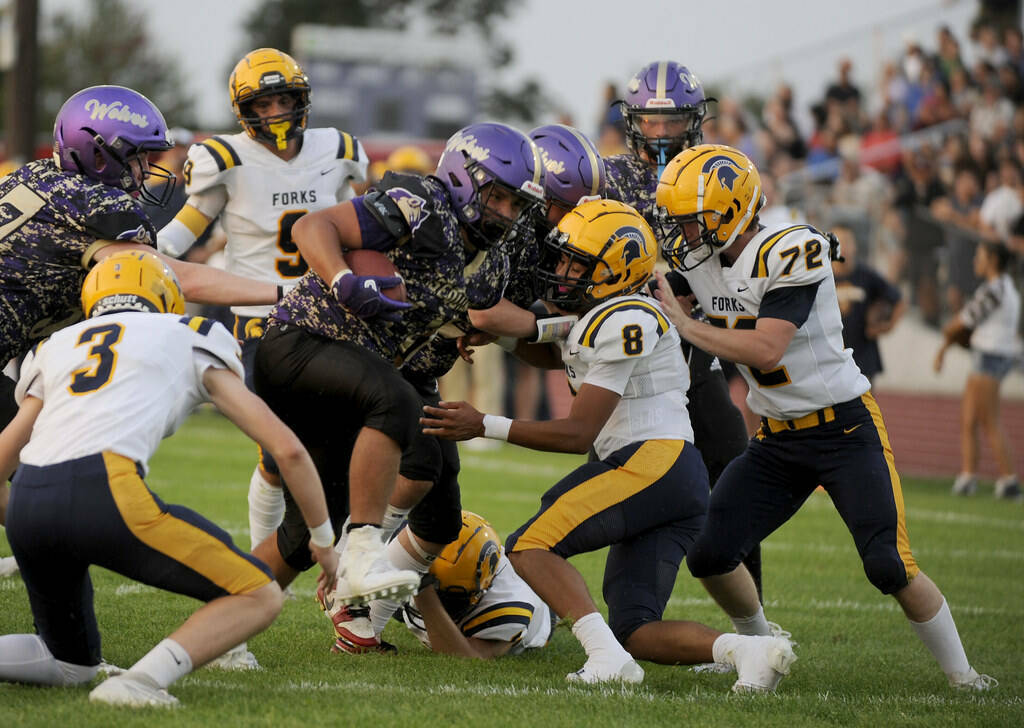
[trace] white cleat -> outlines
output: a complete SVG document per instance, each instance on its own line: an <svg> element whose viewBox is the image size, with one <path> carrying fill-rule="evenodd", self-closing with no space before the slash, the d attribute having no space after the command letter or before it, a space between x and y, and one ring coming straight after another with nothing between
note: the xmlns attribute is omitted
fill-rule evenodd
<svg viewBox="0 0 1024 728"><path fill-rule="evenodd" d="M145 675L127 672L107 679L91 691L89 695L90 702L104 703L110 705L135 708L146 707L175 707L179 705L178 699L171 695L164 689L160 688L152 679Z"/></svg>
<svg viewBox="0 0 1024 728"><path fill-rule="evenodd" d="M8 557L0 557L0 578L11 576L19 572L19 567L14 556Z"/></svg>
<svg viewBox="0 0 1024 728"><path fill-rule="evenodd" d="M244 642L228 650L228 651L209 662L204 666L216 669L233 671L254 670L259 670L261 668L255 656L251 652L247 650L247 643Z"/></svg>
<svg viewBox="0 0 1024 728"><path fill-rule="evenodd" d="M997 687L999 683L997 679L985 674L980 674L972 668L966 673L954 673L949 675L949 682L950 686L958 690L983 692Z"/></svg>
<svg viewBox="0 0 1024 728"><path fill-rule="evenodd" d="M782 637L729 635L730 639L725 648L723 658L733 664L737 671L737 679L732 688L733 692L741 693L750 692L773 692L783 677L789 673L789 668L797 658L788 639Z"/></svg>
<svg viewBox="0 0 1024 728"><path fill-rule="evenodd" d="M716 663L705 663L693 665L689 671L700 674L727 674L735 671L735 667L727 663Z"/></svg>
<svg viewBox="0 0 1024 728"><path fill-rule="evenodd" d="M970 496L976 493L978 486L977 478L974 475L966 473L960 473L955 479L951 490L954 495L966 496Z"/></svg>
<svg viewBox="0 0 1024 728"><path fill-rule="evenodd" d="M377 599L390 599L400 602L414 595L420 583L420 575L413 571L396 569L388 560L379 527L365 526L349 532L345 548L340 557L337 582L331 598L338 605L362 604Z"/></svg>
<svg viewBox="0 0 1024 728"><path fill-rule="evenodd" d="M98 667L98 674L102 674L107 678L123 674L128 671L126 670L104 660L101 661Z"/></svg>
<svg viewBox="0 0 1024 728"><path fill-rule="evenodd" d="M630 659L617 669L612 669L605 665L601 665L593 660L588 660L580 670L566 675L566 680L574 683L597 684L611 682L617 682L637 684L643 681L644 671L635 660Z"/></svg>

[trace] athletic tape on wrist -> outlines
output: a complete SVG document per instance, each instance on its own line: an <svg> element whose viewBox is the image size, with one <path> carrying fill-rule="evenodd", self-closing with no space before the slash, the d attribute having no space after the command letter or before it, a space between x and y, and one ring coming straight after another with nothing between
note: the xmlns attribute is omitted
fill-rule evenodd
<svg viewBox="0 0 1024 728"><path fill-rule="evenodd" d="M315 527L309 528L311 542L316 546L320 548L326 548L334 545L334 532L332 524L329 517L326 521Z"/></svg>
<svg viewBox="0 0 1024 728"><path fill-rule="evenodd" d="M508 440L511 425L513 420L506 417L491 415L485 415L483 419L484 433L484 437L506 441Z"/></svg>

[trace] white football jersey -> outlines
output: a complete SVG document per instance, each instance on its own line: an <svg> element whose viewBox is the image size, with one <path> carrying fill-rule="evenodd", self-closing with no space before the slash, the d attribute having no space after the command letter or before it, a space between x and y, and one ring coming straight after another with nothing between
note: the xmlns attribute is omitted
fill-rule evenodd
<svg viewBox="0 0 1024 728"><path fill-rule="evenodd" d="M239 345L227 329L213 320L174 314L128 312L98 316L58 331L27 355L14 396L19 405L27 394L43 400L43 405L29 442L21 452L21 462L38 466L53 464L110 450L140 463L144 469L163 438L173 434L197 404L210 399L201 379L207 367L228 368L242 378Z"/></svg>
<svg viewBox="0 0 1024 728"><path fill-rule="evenodd" d="M325 208L353 197L352 182L365 182L367 175L367 155L358 139L333 127L305 130L300 152L292 160L284 161L245 133L212 138L191 147L184 175L190 202L210 218L220 214L227 241L225 252L226 270L245 277L280 284L294 284L309 269L291 238L291 227L305 213ZM232 312L242 316L267 316L272 305L232 307Z"/></svg>
<svg viewBox="0 0 1024 728"><path fill-rule="evenodd" d="M515 571L510 561L502 554L491 586L484 594L479 603L456 623L465 636L488 640L513 642L509 654L518 654L528 649L544 647L550 638L553 624L551 610ZM420 616L405 612L406 625L424 645L431 646Z"/></svg>
<svg viewBox="0 0 1024 728"><path fill-rule="evenodd" d="M689 372L681 351L679 335L654 299L639 294L614 298L597 305L578 320L560 345L570 387L574 395L585 382L620 394L621 399L593 444L599 457L603 459L613 452L633 442L655 439L682 439L693 442L693 432L686 407L689 384Z"/></svg>
<svg viewBox="0 0 1024 728"><path fill-rule="evenodd" d="M852 350L843 348L842 325L835 284L829 258L829 242L817 231L804 224L773 229L764 229L751 239L732 266L723 266L719 255L715 255L683 274L711 323L724 328L754 329L763 298L769 291L785 287L818 284L816 297L806 322L799 327L776 368L765 372L741 365L738 369L750 387L746 403L755 414L781 420L798 418L822 408L856 398L868 391L870 384L853 361Z"/></svg>

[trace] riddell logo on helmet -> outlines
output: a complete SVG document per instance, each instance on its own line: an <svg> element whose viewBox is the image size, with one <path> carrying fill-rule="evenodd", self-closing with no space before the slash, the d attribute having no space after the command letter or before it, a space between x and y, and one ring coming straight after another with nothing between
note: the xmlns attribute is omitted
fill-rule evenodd
<svg viewBox="0 0 1024 728"><path fill-rule="evenodd" d="M647 100L644 108L675 108L675 102L669 98L652 98Z"/></svg>
<svg viewBox="0 0 1024 728"><path fill-rule="evenodd" d="M118 100L106 105L93 97L85 102L84 109L90 113L90 119L101 120L108 118L129 123L140 128L147 128L150 122L145 115L132 112L128 106Z"/></svg>
<svg viewBox="0 0 1024 728"><path fill-rule="evenodd" d="M481 147L478 143L476 137L472 135L468 135L458 132L449 140L446 146L446 151L459 151L464 153L477 162L488 160L490 156L490 152L489 148Z"/></svg>

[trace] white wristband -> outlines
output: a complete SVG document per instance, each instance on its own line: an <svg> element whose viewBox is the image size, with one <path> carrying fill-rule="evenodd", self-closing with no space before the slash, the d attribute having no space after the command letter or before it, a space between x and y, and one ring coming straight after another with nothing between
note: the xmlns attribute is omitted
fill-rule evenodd
<svg viewBox="0 0 1024 728"><path fill-rule="evenodd" d="M334 543L334 530L329 516L328 519L318 526L309 528L311 542L316 546L320 548L324 548L331 547Z"/></svg>
<svg viewBox="0 0 1024 728"><path fill-rule="evenodd" d="M352 270L345 268L338 272L332 279L330 284L332 289L339 279L348 274L352 274Z"/></svg>
<svg viewBox="0 0 1024 728"><path fill-rule="evenodd" d="M491 415L485 415L483 419L484 433L485 437L492 439L507 441L513 420L507 417Z"/></svg>

